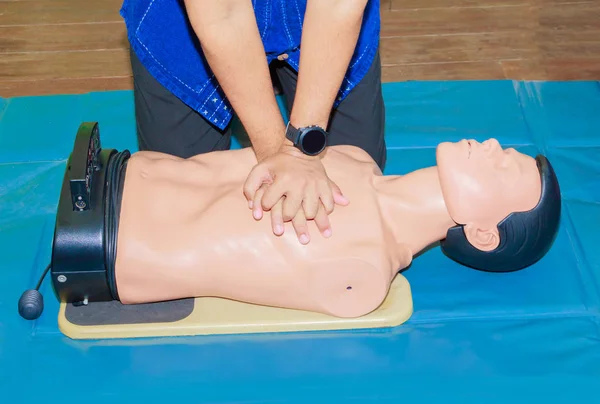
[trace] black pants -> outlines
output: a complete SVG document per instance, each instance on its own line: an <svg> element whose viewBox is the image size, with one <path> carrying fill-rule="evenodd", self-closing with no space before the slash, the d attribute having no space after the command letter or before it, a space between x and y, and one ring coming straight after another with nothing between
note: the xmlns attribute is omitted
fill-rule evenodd
<svg viewBox="0 0 600 404"><path fill-rule="evenodd" d="M223 132L208 122L199 114L185 104L155 80L143 66L132 50L131 59L134 83L134 93L139 149L144 150L158 151L185 158L210 151L229 149L231 144L231 124ZM365 77L330 115L328 145L353 145L367 151L383 171L386 159L386 147L384 137L385 113L381 84L381 63L378 53L376 58ZM283 62L276 61L272 67L274 75L284 95L288 106L292 107L297 83L297 74Z"/></svg>

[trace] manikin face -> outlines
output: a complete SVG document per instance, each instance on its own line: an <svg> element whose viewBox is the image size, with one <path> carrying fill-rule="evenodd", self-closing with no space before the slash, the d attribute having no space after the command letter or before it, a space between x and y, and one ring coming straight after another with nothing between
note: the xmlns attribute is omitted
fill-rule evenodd
<svg viewBox="0 0 600 404"><path fill-rule="evenodd" d="M454 143L441 143L437 149L437 164L442 191L449 214L456 223L463 225L467 238L471 244L483 251L493 250L499 243L497 224L510 213L530 210L538 203L541 193L541 183L539 171L534 158L518 152L512 148L503 150L497 140L489 139L481 143L471 140L464 140Z"/></svg>

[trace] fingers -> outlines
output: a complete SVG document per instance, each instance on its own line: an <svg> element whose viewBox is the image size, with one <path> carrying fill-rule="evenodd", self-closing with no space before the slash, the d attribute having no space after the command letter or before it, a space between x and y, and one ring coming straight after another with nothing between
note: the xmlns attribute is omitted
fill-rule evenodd
<svg viewBox="0 0 600 404"><path fill-rule="evenodd" d="M306 188L303 198L301 207L304 211L305 216L307 220L313 220L316 216L320 205L319 194L315 191L315 187Z"/></svg>
<svg viewBox="0 0 600 404"><path fill-rule="evenodd" d="M254 194L254 198L250 201L251 203L251 208L253 212L253 217L257 220L262 219L263 215L261 200L266 190L270 185L263 183Z"/></svg>
<svg viewBox="0 0 600 404"><path fill-rule="evenodd" d="M329 180L330 181L324 182L319 184L319 194L320 200L325 210L325 214L330 214L333 212L335 204L338 204L343 206L347 205L349 201L342 193L339 187L333 181Z"/></svg>
<svg viewBox="0 0 600 404"><path fill-rule="evenodd" d="M301 210L302 204L302 200L301 196L297 196L296 194L286 196L283 205L283 218L286 222L291 220L298 214L302 213L304 216L304 212Z"/></svg>
<svg viewBox="0 0 600 404"><path fill-rule="evenodd" d="M259 164L254 167L251 171L246 180L243 186L243 193L248 202L249 208L252 209L254 204L256 194L263 183L268 183L272 182L268 167Z"/></svg>
<svg viewBox="0 0 600 404"><path fill-rule="evenodd" d="M310 234L308 226L309 220L304 213L303 210L299 210L291 221L299 241L306 246L310 241ZM284 233L284 227L283 206L285 198L274 205L270 212L273 232L276 236L282 236ZM331 237L332 233L328 214L327 214L323 205L319 204L317 211L313 220L320 233L326 238Z"/></svg>
<svg viewBox="0 0 600 404"><path fill-rule="evenodd" d="M330 188L326 185L321 187L321 194L308 187L303 194L299 190L295 192L291 192L277 200L272 206L269 206L270 202L264 203L268 193L272 192L270 195L277 195L272 189L276 184L262 184L255 194L253 212L254 219L260 220L267 209L263 208L270 208L272 229L274 234L278 236L284 235L284 222L294 221L297 216L296 223L301 227L299 237L302 235L309 237L308 231L303 230L307 221L314 220L316 225L320 232L324 237L330 237L332 232L328 215L332 213L334 205L333 196L333 192L327 193ZM324 194L327 196L319 196Z"/></svg>
<svg viewBox="0 0 600 404"><path fill-rule="evenodd" d="M307 222L305 217L303 211L299 211L296 216L292 220L292 224L294 228L299 241L301 244L305 245L309 243L310 239Z"/></svg>
<svg viewBox="0 0 600 404"><path fill-rule="evenodd" d="M271 210L271 218L273 233L278 236L283 235L284 231L283 209L283 198L277 203L275 204Z"/></svg>
<svg viewBox="0 0 600 404"><path fill-rule="evenodd" d="M320 204L316 215L314 221L317 227L323 236L327 238L331 237L332 232L331 231L331 227L328 214L325 209L324 205Z"/></svg>
<svg viewBox="0 0 600 404"><path fill-rule="evenodd" d="M319 196L312 185L307 186L305 180L287 181L281 178L277 178L268 188L262 197L262 209L269 210L284 197L283 210L283 219L285 222L290 221L295 217L299 210L303 208L307 219L312 220L315 216L317 212L319 204Z"/></svg>
<svg viewBox="0 0 600 404"><path fill-rule="evenodd" d="M291 195L291 193L287 192L290 188L294 189L293 185L296 184L291 184L283 178L277 178L268 188L264 194L261 202L263 210L269 210L273 208L283 197L289 197L287 196L295 197L295 195ZM295 189L299 189L296 186ZM288 220L291 220L291 216ZM294 192L297 193L298 191Z"/></svg>
<svg viewBox="0 0 600 404"><path fill-rule="evenodd" d="M344 206L348 205L350 201L343 195L341 189L332 181L330 181L330 185L332 190L333 196L333 198L336 204Z"/></svg>
<svg viewBox="0 0 600 404"><path fill-rule="evenodd" d="M332 189L328 182L323 182L319 184L319 193L320 201L326 214L331 214L334 209L334 199Z"/></svg>
<svg viewBox="0 0 600 404"><path fill-rule="evenodd" d="M297 237L301 244L305 245L310 242L310 235L308 227L308 220L301 209L292 220L292 224L295 230ZM328 216L323 205L319 203L319 207L315 216L314 221L319 231L326 239L332 236L331 227Z"/></svg>

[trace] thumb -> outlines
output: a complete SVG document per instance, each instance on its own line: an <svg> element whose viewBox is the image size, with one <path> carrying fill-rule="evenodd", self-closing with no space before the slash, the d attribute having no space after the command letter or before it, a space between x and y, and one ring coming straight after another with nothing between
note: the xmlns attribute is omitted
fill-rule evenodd
<svg viewBox="0 0 600 404"><path fill-rule="evenodd" d="M263 164L258 164L251 170L243 186L243 193L249 204L249 208L251 209L256 193L263 183L272 183L272 176L271 176L268 168Z"/></svg>
<svg viewBox="0 0 600 404"><path fill-rule="evenodd" d="M350 201L345 197L341 191L341 189L333 182L331 182L332 191L333 195L334 202L339 205L345 206L349 204Z"/></svg>

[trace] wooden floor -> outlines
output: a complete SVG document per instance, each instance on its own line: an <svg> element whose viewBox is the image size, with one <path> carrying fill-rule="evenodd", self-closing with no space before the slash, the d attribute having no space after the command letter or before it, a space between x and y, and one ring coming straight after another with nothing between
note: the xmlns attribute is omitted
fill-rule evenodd
<svg viewBox="0 0 600 404"><path fill-rule="evenodd" d="M561 80L600 80L600 0L585 1L533 0L382 0L382 25L381 40L384 81L490 79ZM132 88L124 24L118 12L123 0L0 0L0 97L24 95L71 93Z"/></svg>

